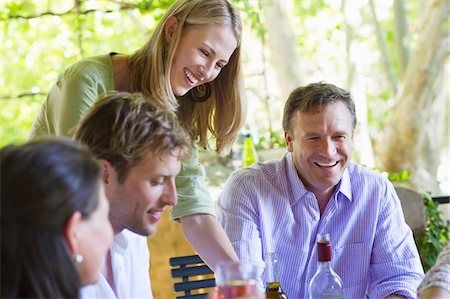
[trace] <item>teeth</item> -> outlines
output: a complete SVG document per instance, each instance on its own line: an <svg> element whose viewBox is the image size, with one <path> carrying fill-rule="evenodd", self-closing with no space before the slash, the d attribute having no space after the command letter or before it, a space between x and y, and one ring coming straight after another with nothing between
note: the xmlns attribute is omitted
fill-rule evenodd
<svg viewBox="0 0 450 299"><path fill-rule="evenodd" d="M194 74L187 69L184 69L184 72L185 74L188 78L191 83L195 84L199 81L194 75Z"/></svg>
<svg viewBox="0 0 450 299"><path fill-rule="evenodd" d="M336 162L330 163L327 164L323 163L316 162L316 164L322 167L330 167L335 166L338 162L337 160Z"/></svg>

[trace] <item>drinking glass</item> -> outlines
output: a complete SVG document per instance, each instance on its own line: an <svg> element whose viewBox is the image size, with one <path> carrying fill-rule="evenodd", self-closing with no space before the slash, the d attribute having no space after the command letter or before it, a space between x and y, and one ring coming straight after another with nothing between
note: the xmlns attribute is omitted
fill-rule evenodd
<svg viewBox="0 0 450 299"><path fill-rule="evenodd" d="M218 289L219 299L224 299L249 298L259 293L256 286L258 273L256 265L248 263L228 262L221 262L217 264L215 275Z"/></svg>

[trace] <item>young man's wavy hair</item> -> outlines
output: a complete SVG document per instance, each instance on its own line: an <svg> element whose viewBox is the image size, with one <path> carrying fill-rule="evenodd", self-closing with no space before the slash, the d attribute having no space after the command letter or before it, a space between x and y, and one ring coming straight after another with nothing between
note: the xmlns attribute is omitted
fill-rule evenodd
<svg viewBox="0 0 450 299"><path fill-rule="evenodd" d="M154 98L146 97L139 93L114 92L101 97L82 119L76 129L74 136L77 141L87 145L97 158L109 161L118 173L120 182L124 182L130 169L135 166L150 152L157 156L161 156L166 153L179 155L179 159L185 159L190 155L192 148L192 143L187 133L179 124L176 117L173 113L161 110L151 103L157 102Z"/></svg>
<svg viewBox="0 0 450 299"><path fill-rule="evenodd" d="M240 59L242 26L239 11L227 0L178 0L171 6L157 26L150 39L143 47L131 56L129 61L130 75L130 91L140 91L145 95L153 95L162 106L177 113L183 125L198 144L203 147L210 147L209 137L213 137L215 141L215 150L220 153L226 153L231 147L245 121L246 108L243 79ZM177 46L184 30L190 26L199 25L211 25L214 24L224 24L230 26L238 42L237 46L228 63L221 71L217 78L209 83L212 91L211 95L207 101L199 103L189 99L189 93L184 96L177 98L173 93L170 82L170 72ZM165 23L172 15L178 19L178 25L172 41L168 42L165 35Z"/></svg>

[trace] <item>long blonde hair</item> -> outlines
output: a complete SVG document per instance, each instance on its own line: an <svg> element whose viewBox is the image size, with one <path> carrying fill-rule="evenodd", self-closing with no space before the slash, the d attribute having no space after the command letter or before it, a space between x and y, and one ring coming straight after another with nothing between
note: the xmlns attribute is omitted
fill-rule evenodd
<svg viewBox="0 0 450 299"><path fill-rule="evenodd" d="M238 11L228 0L179 0L172 5L157 26L149 41L129 58L130 76L130 91L137 91L163 102L159 104L176 113L184 126L201 147L210 148L210 137L215 140L215 151L222 154L227 152L235 140L240 129L245 121L246 107L240 57L242 24ZM178 98L173 93L170 82L170 70L178 43L184 29L189 25L210 25L213 24L225 24L231 27L238 42L237 47L230 58L229 62L221 71L217 78L210 83L212 93L208 100L200 103L190 100L188 94ZM165 23L171 16L175 16L179 22L171 43L167 41L165 35Z"/></svg>

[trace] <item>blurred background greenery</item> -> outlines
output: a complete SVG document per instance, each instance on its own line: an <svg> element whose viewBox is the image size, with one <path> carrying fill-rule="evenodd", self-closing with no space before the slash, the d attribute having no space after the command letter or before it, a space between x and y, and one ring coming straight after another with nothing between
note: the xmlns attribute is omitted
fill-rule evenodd
<svg viewBox="0 0 450 299"><path fill-rule="evenodd" d="M362 164L392 172L409 171L411 175L410 185L417 190L438 193L449 193L449 76L448 1L440 0L425 1L383 0L354 1L350 0L285 1L259 0L234 0L244 21L243 56L248 112L246 131L251 131L258 149L269 149L284 146L281 118L283 104L289 92L297 86L320 80L328 81L351 91L357 103L359 124L354 158ZM26 139L33 120L51 85L61 71L81 58L111 52L132 53L143 45L166 9L172 4L171 0L4 0L0 4L0 23L2 35L0 71L1 75L0 146L13 142L22 142Z"/></svg>

